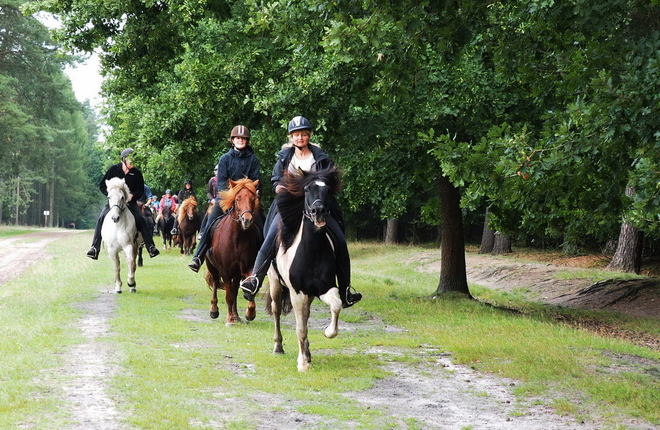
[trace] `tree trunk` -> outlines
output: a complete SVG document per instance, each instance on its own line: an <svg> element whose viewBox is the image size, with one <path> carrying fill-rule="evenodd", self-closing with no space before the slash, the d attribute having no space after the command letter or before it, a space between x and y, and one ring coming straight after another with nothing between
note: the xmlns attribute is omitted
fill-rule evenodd
<svg viewBox="0 0 660 430"><path fill-rule="evenodd" d="M18 226L19 224L20 204L19 205L20 199L20 175L17 179L16 186L16 197L15 218L15 225Z"/></svg>
<svg viewBox="0 0 660 430"><path fill-rule="evenodd" d="M49 201L48 208L50 215L48 218L48 223L47 227L53 227L53 221L55 217L55 208L54 210L55 202L55 179L54 164L51 173L51 181L49 189Z"/></svg>
<svg viewBox="0 0 660 430"><path fill-rule="evenodd" d="M439 188L441 224L441 270L439 284L434 295L449 292L458 292L470 296L467 282L462 212L460 206L460 192L446 177L441 176L439 180Z"/></svg>
<svg viewBox="0 0 660 430"><path fill-rule="evenodd" d="M387 219L387 223L385 237L385 245L392 245L397 243L398 231L399 222L398 219Z"/></svg>
<svg viewBox="0 0 660 430"><path fill-rule="evenodd" d="M641 266L643 243L643 233L631 224L624 221L621 226L618 243L615 254L606 269L616 271L640 274Z"/></svg>
<svg viewBox="0 0 660 430"><path fill-rule="evenodd" d="M509 235L502 234L497 231L494 236L494 245L492 251L492 255L500 255L512 252L511 245L511 239Z"/></svg>
<svg viewBox="0 0 660 430"><path fill-rule="evenodd" d="M479 254L487 254L492 252L493 250L495 238L495 230L491 229L489 225L489 213L487 208L486 210L480 249L479 250Z"/></svg>
<svg viewBox="0 0 660 430"><path fill-rule="evenodd" d="M616 251L611 261L606 269L610 270L640 274L642 263L643 237L643 232L639 231L636 227L628 223L624 215L621 227ZM630 197L634 196L634 186L626 186L626 195Z"/></svg>

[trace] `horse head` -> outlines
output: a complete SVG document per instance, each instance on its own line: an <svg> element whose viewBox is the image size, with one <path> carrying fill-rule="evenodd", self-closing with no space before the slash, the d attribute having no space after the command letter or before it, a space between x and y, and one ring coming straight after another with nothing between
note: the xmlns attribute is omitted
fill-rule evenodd
<svg viewBox="0 0 660 430"><path fill-rule="evenodd" d="M325 228L326 219L329 215L329 197L337 194L340 186L339 179L339 174L335 168L331 168L319 171L301 174L301 173L294 174L288 171L279 183L284 187L285 191L282 196L278 196L285 206L294 207L291 203L297 199L302 205L302 214L313 223L317 229ZM281 217L288 217L285 213ZM279 206L282 214L282 205Z"/></svg>
<svg viewBox="0 0 660 430"><path fill-rule="evenodd" d="M196 213L197 202L195 197L192 196L182 202L178 220L180 224L184 218L186 217L192 221Z"/></svg>
<svg viewBox="0 0 660 430"><path fill-rule="evenodd" d="M253 181L247 178L244 178L237 181L229 180L230 187L220 192L220 202L221 206L224 211L230 211L230 217L239 224L243 230L247 230L252 224L256 216L255 213L258 209L260 204L257 192L259 180Z"/></svg>
<svg viewBox="0 0 660 430"><path fill-rule="evenodd" d="M127 207L127 203L129 198L130 192L123 178L111 178L110 180L106 180L107 196L112 219L116 224L120 219L121 215Z"/></svg>
<svg viewBox="0 0 660 430"><path fill-rule="evenodd" d="M305 193L304 202L304 216L314 223L317 229L325 228L326 218L328 214L327 199L330 190L326 182L321 179L314 179L307 184L304 188Z"/></svg>

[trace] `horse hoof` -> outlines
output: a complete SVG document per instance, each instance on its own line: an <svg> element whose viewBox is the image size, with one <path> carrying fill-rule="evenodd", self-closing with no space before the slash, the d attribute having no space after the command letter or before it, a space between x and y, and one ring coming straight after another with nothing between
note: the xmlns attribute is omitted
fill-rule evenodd
<svg viewBox="0 0 660 430"><path fill-rule="evenodd" d="M116 289L115 294L120 294L123 292L121 290L117 290Z"/></svg>
<svg viewBox="0 0 660 430"><path fill-rule="evenodd" d="M256 310L254 309L247 309L246 312L245 317L247 321L252 321L255 319L256 315Z"/></svg>
<svg viewBox="0 0 660 430"><path fill-rule="evenodd" d="M136 293L136 288L131 288L130 291L132 293Z"/></svg>
<svg viewBox="0 0 660 430"><path fill-rule="evenodd" d="M210 317L213 319L217 319L219 316L219 312L220 311L216 312L211 311L210 313Z"/></svg>

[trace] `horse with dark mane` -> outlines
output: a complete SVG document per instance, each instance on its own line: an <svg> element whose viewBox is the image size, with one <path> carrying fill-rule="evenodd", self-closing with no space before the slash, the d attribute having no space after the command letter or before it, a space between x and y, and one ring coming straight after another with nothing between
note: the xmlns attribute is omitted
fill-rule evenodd
<svg viewBox="0 0 660 430"><path fill-rule="evenodd" d="M274 316L275 327L274 346L274 353L283 353L280 319L282 313L287 313L293 308L296 319L296 331L299 345L298 370L302 372L309 369L311 358L307 334L311 303L317 297L323 302L330 306L331 320L324 333L327 338L334 338L338 332L338 317L343 305L336 284L336 259L333 244L326 230L329 197L337 194L340 188L339 175L335 168L324 170L302 174L285 173L280 183L283 188L277 195L275 200L281 219L280 225L271 225L270 228L278 228L278 250L268 273L270 289L266 302L266 311Z"/></svg>
<svg viewBox="0 0 660 430"><path fill-rule="evenodd" d="M206 255L206 265L208 270L206 281L213 293L211 302L210 317L216 319L219 315L217 292L218 288L225 290L225 298L227 306L227 312L226 325L232 325L241 321L237 308L237 296L239 288L239 282L251 273L257 253L263 239L262 233L255 222L258 214L260 204L257 192L258 182L245 178L237 181L230 180L230 187L219 193L220 205L226 213L216 224L211 226L212 242L211 248ZM245 316L248 321L252 321L256 315L256 306L254 301L249 301Z"/></svg>
<svg viewBox="0 0 660 430"><path fill-rule="evenodd" d="M201 219L196 209L198 204L195 197L193 196L185 200L184 200L179 209L178 217L179 229L179 233L181 236L181 254L192 255L194 249L196 245L196 236L199 231L201 224Z"/></svg>
<svg viewBox="0 0 660 430"><path fill-rule="evenodd" d="M138 202L142 216L145 218L145 221L150 231L154 231L155 221L153 217L153 213L150 207L142 203ZM144 242L139 244L138 250L137 263L138 267L143 267L143 254Z"/></svg>
<svg viewBox="0 0 660 430"><path fill-rule="evenodd" d="M158 221L158 228L162 233L164 249L167 249L169 243L169 248L172 248L172 235L171 231L174 225L174 218L171 211L171 207L164 207L162 210L161 216Z"/></svg>

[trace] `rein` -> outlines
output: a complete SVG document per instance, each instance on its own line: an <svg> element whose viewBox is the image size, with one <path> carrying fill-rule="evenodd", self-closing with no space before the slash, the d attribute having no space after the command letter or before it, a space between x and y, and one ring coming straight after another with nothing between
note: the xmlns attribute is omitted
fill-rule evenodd
<svg viewBox="0 0 660 430"><path fill-rule="evenodd" d="M117 207L121 213L122 212L126 209L127 206L125 205L123 205L123 207L118 204L113 204L115 205L110 206L110 210L111 209L115 207Z"/></svg>

